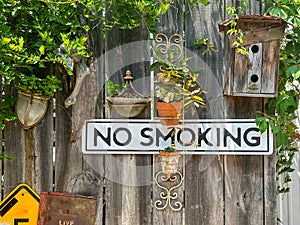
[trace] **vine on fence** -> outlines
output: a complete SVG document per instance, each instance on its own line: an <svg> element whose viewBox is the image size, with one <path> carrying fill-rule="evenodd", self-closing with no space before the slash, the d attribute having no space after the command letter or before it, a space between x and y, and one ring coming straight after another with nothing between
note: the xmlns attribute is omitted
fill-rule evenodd
<svg viewBox="0 0 300 225"><path fill-rule="evenodd" d="M264 132L269 126L276 138L277 157L278 157L276 166L277 172L277 178L278 183L277 190L278 193L285 193L289 191L288 183L291 181L290 173L294 171L292 167L295 153L299 151L298 142L300 138L298 127L296 123L297 115L297 111L299 107L300 81L300 2L292 0L267 0L271 5L266 11L266 13L275 16L279 16L287 20L290 24L286 30L286 35L281 44L280 61L280 72L278 97L269 100L266 106L266 111L262 115L255 120L261 132Z"/></svg>
<svg viewBox="0 0 300 225"><path fill-rule="evenodd" d="M26 83L30 84L34 81L38 81L55 80L49 69L51 66L61 64L65 70L66 74L73 75L73 64L81 58L93 57L93 53L89 49L88 34L95 29L102 29L105 38L105 31L117 27L121 29L133 29L139 26L144 25L149 31L154 33L159 21L160 15L165 13L174 4L174 0L152 0L134 1L112 0L98 1L100 0L32 0L28 1L16 0L1 0L0 5L0 72L1 82L3 87L8 86L13 82L19 82L24 90ZM0 110L1 128L3 128L5 122L13 120L16 118L13 112L14 99L10 98L11 93L2 92ZM206 5L210 4L208 0L190 0L191 4L200 3ZM54 89L59 92L59 87ZM34 88L40 88L35 85Z"/></svg>
<svg viewBox="0 0 300 225"><path fill-rule="evenodd" d="M276 139L277 159L276 169L277 173L276 179L277 181L277 193L285 193L289 191L288 183L291 181L290 173L294 171L292 167L295 153L299 151L298 142L300 139L300 134L296 122L299 105L300 83L300 10L300 2L292 0L267 0L268 6L265 13L274 16L278 16L287 20L289 24L286 30L285 36L281 43L280 62L280 71L278 93L278 97L269 100L266 105L265 112L260 112L263 116L256 118L256 122L262 134L269 126ZM233 43L239 53L248 55L248 52L243 45L243 32L236 27L238 18L248 6L248 1L241 0L241 6L236 8L232 7L228 7L226 11L233 18L230 24L230 28L226 34L236 37Z"/></svg>

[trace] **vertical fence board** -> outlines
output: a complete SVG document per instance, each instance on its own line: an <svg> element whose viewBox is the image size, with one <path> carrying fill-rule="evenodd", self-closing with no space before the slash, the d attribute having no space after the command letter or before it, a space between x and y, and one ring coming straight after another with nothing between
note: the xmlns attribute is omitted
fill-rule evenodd
<svg viewBox="0 0 300 225"><path fill-rule="evenodd" d="M5 154L13 156L15 158L12 160L4 160L4 195L6 195L17 185L25 181L25 163L26 157L25 159L24 142L24 136L22 132L22 127L21 129L19 125L17 120L12 122L5 123L4 136L4 143L5 141L4 150Z"/></svg>
<svg viewBox="0 0 300 225"><path fill-rule="evenodd" d="M137 224L151 224L151 214L149 206L151 202L151 191L150 187L151 175L151 156L144 155L140 156L136 155L111 155L105 157L105 175L106 179L105 194L106 212L105 219L107 224L118 224L122 225ZM130 70L134 79L133 84L137 91L144 95L149 96L149 92L150 84L145 80L145 76L149 74L149 66L150 56L148 44L140 42L149 38L149 34L145 27L140 27L133 30L120 30L116 28L107 32L106 46L106 61L105 66L106 78L119 83L124 83L124 78L126 70ZM113 113L107 116L110 118L121 118L117 114ZM142 118L148 118L150 114L144 113ZM139 169L139 164L144 172L142 175ZM145 184L143 180L149 180ZM135 82L141 79L142 82ZM142 86L137 86L139 84Z"/></svg>
<svg viewBox="0 0 300 225"><path fill-rule="evenodd" d="M223 157L219 156L189 156L190 158L186 165L185 200L186 224L212 225L216 225L223 224L224 217L223 214L224 207L223 196Z"/></svg>
<svg viewBox="0 0 300 225"><path fill-rule="evenodd" d="M160 32L166 34L169 38L173 34L179 34L183 37L184 23L184 8L182 5L182 1L178 0L174 2L174 7L171 7L166 14L162 15L160 20L160 24L158 25L157 32L160 33ZM163 210L158 210L155 208L153 208L153 224L159 225L163 225L184 224L184 182L179 188L175 190L178 194L178 198L175 200L183 203L183 209L179 211L174 211L168 206ZM163 191L153 182L153 203L160 198L160 193ZM153 176L155 176L161 169L158 157L154 155L153 158L154 173ZM181 167L180 172L183 173L184 160L182 156L179 163L179 167ZM163 185L168 185L168 182L164 182ZM171 202L174 204L174 201Z"/></svg>
<svg viewBox="0 0 300 225"><path fill-rule="evenodd" d="M157 208L153 208L153 224L166 225L177 225L184 224L184 215L183 211L185 206L184 199L184 179L181 186L171 191L170 195L174 197L176 192L178 197L173 200L171 198L168 203L167 200L163 200L160 196L167 196L166 191L157 186L156 182L154 182L153 191L153 205L157 201L161 201L161 204L157 204L158 208L159 207L167 206L162 210L158 210ZM169 190L181 181L177 178L177 182L168 182L170 181L162 182L159 178L157 182L162 186L165 187ZM161 171L161 167L158 156L154 156L155 160L154 167L154 176ZM183 167L184 157L181 157L179 163L179 172L184 176L184 171ZM177 211L172 210L169 204L176 209L180 206L175 204L178 202L183 205L181 210ZM162 175L166 177L166 174Z"/></svg>
<svg viewBox="0 0 300 225"><path fill-rule="evenodd" d="M24 137L25 161L25 180L38 194L42 191L52 191L53 187L53 105L51 100L48 105L47 113L43 119L38 125L33 128L28 130L24 130Z"/></svg>
<svg viewBox="0 0 300 225"><path fill-rule="evenodd" d="M274 152L271 156L267 156L263 157L264 163L263 171L264 173L264 218L265 222L264 225L275 224L277 223L277 204L276 181L275 183L276 177L276 168L275 166L277 161L275 144L274 142Z"/></svg>
<svg viewBox="0 0 300 225"><path fill-rule="evenodd" d="M63 91L57 93L55 109L55 127L53 127L51 103L44 120L35 128L24 131L16 121L7 123L4 132L4 153L13 156L15 160L4 160L4 194L6 194L19 183L26 182L37 191L51 191L54 178L54 190L96 196L98 203L95 225L129 225L133 224L156 225L186 224L191 225L235 225L248 224L263 225L276 224L276 216L275 153L271 156L187 156L181 158L181 171L185 176L184 184L175 191L179 194L177 200L183 204L184 210L174 211L168 207L164 210L158 210L152 206L160 197L161 190L152 179L161 169L157 157L149 155L82 155L81 150L81 142L82 130L85 120L104 117L105 112L104 85L109 78L121 83L126 70L130 69L133 75L135 88L144 95L149 94L149 66L150 56L148 43L137 49L133 49L119 46L132 42L150 39L148 32L144 27L128 31L115 29L108 32L105 46L103 46L101 26L91 31L90 36L91 47L96 57L93 61L88 63L91 71L82 84L76 103L66 110L63 103L73 90L78 74L72 77L59 73L60 78L64 78ZM185 36L185 44L191 56L197 58L191 60L192 67L203 67L199 81L208 92L205 96L208 106L199 113L197 118L254 118L257 110L262 111L264 100L259 98L223 97L222 90L223 77L223 72L231 70L230 52L218 31L217 23L224 20L226 7L240 4L235 0L219 1L212 1L210 6L192 5L188 3L184 8L181 1L177 0L175 6L162 16L157 31L169 35L177 33ZM193 47L194 38L206 38L218 48L219 52L202 55L203 49ZM259 1L250 0L250 13L259 13L263 4ZM53 130L55 130L55 172L53 177L52 140ZM103 52L104 47L107 55L112 49L114 55L105 62ZM133 54L147 56L131 64ZM149 112L142 116L149 118Z"/></svg>
<svg viewBox="0 0 300 225"><path fill-rule="evenodd" d="M225 164L225 224L235 225L244 224L264 224L264 177L263 156L225 156L224 160ZM227 106L226 110L227 114L227 118L252 118L256 116L256 111L262 110L262 99L258 98L232 97L227 97L226 100Z"/></svg>
<svg viewBox="0 0 300 225"><path fill-rule="evenodd" d="M197 58L190 60L195 68L204 68L201 72L199 81L202 88L208 92L205 96L207 103L205 108L200 110L200 118L222 118L224 113L223 109L222 78L223 48L220 35L218 31L218 22L223 21L224 3L221 1L213 1L209 6L188 4L185 21L186 37L186 46L192 53L197 54L192 56ZM223 193L223 156L211 156L205 155L203 156L189 156L186 165L185 204L186 220L186 224L201 224L205 225L210 224L215 225L222 224L224 219L223 212L224 208ZM195 38L207 38L209 43L211 43L218 48L218 52L209 52L203 55L202 52L207 48L203 46L194 47Z"/></svg>
<svg viewBox="0 0 300 225"><path fill-rule="evenodd" d="M81 162L75 161L70 161L69 154L71 150L72 152L70 139L71 137L71 129L72 117L71 110L64 107L64 102L70 93L71 93L69 83L70 77L68 77L62 73L56 70L56 76L60 79L64 78L64 82L62 84L62 90L56 94L55 120L55 191L65 191L66 189L67 183L70 178L69 164L75 164L80 167Z"/></svg>
<svg viewBox="0 0 300 225"><path fill-rule="evenodd" d="M28 184L38 193L42 190L52 190L53 178L52 155L52 149L53 143L51 126L53 119L51 103L50 103L46 114L43 120L35 127L25 131L17 121L8 123L6 124L5 133L5 150L6 154L11 155L15 158L10 161L5 161L5 168L4 172L5 178L5 190L9 191L18 184L24 182Z"/></svg>

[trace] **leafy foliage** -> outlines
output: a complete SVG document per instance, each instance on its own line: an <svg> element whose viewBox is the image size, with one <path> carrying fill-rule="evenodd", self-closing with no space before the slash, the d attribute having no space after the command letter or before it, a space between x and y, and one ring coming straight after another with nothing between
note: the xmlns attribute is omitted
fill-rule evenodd
<svg viewBox="0 0 300 225"><path fill-rule="evenodd" d="M290 191L287 185L291 180L290 173L294 171L292 166L295 153L299 151L297 143L300 139L300 135L296 124L298 105L300 91L299 87L300 79L300 38L300 32L299 28L300 22L300 1L288 0L281 1L275 0L269 0L268 3L271 3L271 7L266 10L271 15L284 17L291 25L286 30L285 37L281 44L280 61L279 93L277 98L269 100L266 106L266 111L263 116L256 119L256 122L261 132L263 132L269 127L275 135L278 159L277 164L277 177L278 185L277 189L278 193L284 193Z"/></svg>
<svg viewBox="0 0 300 225"><path fill-rule="evenodd" d="M107 85L105 85L105 89L107 90L107 95L111 97L113 96L117 96L121 91L122 89L126 87L126 84L122 84L120 88L120 84L116 83L115 84L112 80L108 80Z"/></svg>
<svg viewBox="0 0 300 225"><path fill-rule="evenodd" d="M227 35L233 36L235 40L234 40L232 44L236 49L237 52L243 55L249 55L249 53L245 47L243 45L244 40L243 39L244 35L242 30L238 28L237 27L237 22L239 18L239 14L240 15L244 14L244 10L248 7L249 3L247 1L243 0L241 2L241 6L237 7L238 8L232 7L227 7L226 10L228 15L231 15L232 18L229 23L230 23L230 28L227 32Z"/></svg>
<svg viewBox="0 0 300 225"><path fill-rule="evenodd" d="M157 1L153 0L133 1L108 0L104 1L91 0L1 0L0 5L0 76L4 78L6 84L15 83L16 87L22 90L35 91L52 96L55 90L59 90L59 81L53 75L53 66L60 64L64 67L67 74L73 75L73 61L77 60L81 57L91 57L88 47L88 32L100 26L105 30L110 29L116 26L125 29L130 29L139 26L144 23L152 30L156 25L160 14L164 12L170 7L171 1L165 0ZM2 101L1 114L2 121L10 120L14 118L9 108L5 107Z"/></svg>
<svg viewBox="0 0 300 225"><path fill-rule="evenodd" d="M30 76L27 76L21 77L20 81L18 82L17 89L24 92L32 94L33 93L34 93L45 96L53 96L56 90L61 90L60 85L59 87L60 81L57 77L53 75L51 76L49 75L42 79L37 77L33 75Z"/></svg>
<svg viewBox="0 0 300 225"><path fill-rule="evenodd" d="M0 154L0 160L6 159L10 160L14 159L12 158L14 157L10 156L4 154Z"/></svg>
<svg viewBox="0 0 300 225"><path fill-rule="evenodd" d="M165 148L161 151L164 152L176 152L176 150L174 146L169 146Z"/></svg>
<svg viewBox="0 0 300 225"><path fill-rule="evenodd" d="M151 66L149 70L155 70L159 68L162 72L157 74L158 78L156 89L157 98L161 101L168 102L179 101L184 100L184 105L188 106L191 104L196 107L200 107L205 105L204 98L203 100L202 95L206 92L198 85L197 80L199 73L196 72L189 67L187 61L188 63L189 58L185 58L178 60L174 60L175 58L174 53L168 52L167 57L163 52L163 56L155 47L154 49L156 53L157 59Z"/></svg>
<svg viewBox="0 0 300 225"><path fill-rule="evenodd" d="M193 47L196 49L204 48L203 52L202 50L202 55L204 55L209 52L218 52L218 50L214 44L210 43L209 43L207 38L198 38L194 39Z"/></svg>

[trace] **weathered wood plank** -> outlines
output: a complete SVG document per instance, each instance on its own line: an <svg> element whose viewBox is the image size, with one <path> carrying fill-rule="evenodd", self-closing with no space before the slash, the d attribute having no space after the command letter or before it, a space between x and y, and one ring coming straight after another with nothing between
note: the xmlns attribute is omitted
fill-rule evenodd
<svg viewBox="0 0 300 225"><path fill-rule="evenodd" d="M12 122L5 123L4 136L4 143L5 141L4 150L5 154L13 156L15 158L12 160L4 160L4 196L8 194L14 187L23 182L25 182L25 163L26 157L25 159L24 142L24 134L22 133L22 129L19 125L17 120Z"/></svg>
<svg viewBox="0 0 300 225"><path fill-rule="evenodd" d="M223 118L223 90L222 86L223 46L220 35L217 28L217 24L224 19L223 16L224 3L219 1L214 1L208 6L187 4L187 9L185 22L186 36L186 45L189 50L197 55L192 55L195 59L191 60L193 68L204 68L201 72L199 82L203 89L207 91L206 97L207 101L205 109L199 109L203 112L199 114L200 118ZM224 219L223 212L224 207L223 192L223 156L186 156L187 160L185 166L186 173L185 190L185 224L199 224L212 225L223 224ZM209 52L203 55L202 53L205 49L205 46L193 47L195 38L207 38L209 43L211 43L218 48L218 52Z"/></svg>
<svg viewBox="0 0 300 225"><path fill-rule="evenodd" d="M189 64L193 69L200 68L204 70L199 72L200 75L198 79L199 85L206 91L205 98L207 103L205 109L201 108L199 116L201 118L223 118L223 86L222 82L223 78L222 76L223 68L223 45L222 38L218 30L218 22L223 21L223 13L224 3L219 1L217 2L212 2L208 7L201 4L195 5L187 4L187 10L185 14L185 33L186 31L185 43L187 50L187 57L193 58L189 60ZM208 39L208 43L214 45L218 50L218 52L214 52L210 51L203 55L203 53L207 46L202 46L194 47L195 39L201 39L204 38Z"/></svg>
<svg viewBox="0 0 300 225"><path fill-rule="evenodd" d="M276 216L273 214L274 210L274 202L272 203L271 196L274 197L274 192L273 188L275 181L274 176L272 180L271 176L274 172L275 166L271 159L273 157L251 156L226 156L224 159L225 165L224 169L225 175L225 224L235 225L244 224L276 224L274 223ZM231 97L226 97L226 109L225 107L226 118L256 118L256 111L263 111L263 99L259 98ZM262 4L260 2L255 6L254 2L250 0L251 13L260 13ZM264 214L266 207L268 207L272 205L268 218ZM230 64L230 59L226 57L224 66ZM267 190L271 191L271 194L266 194ZM230 5L230 1L227 1L227 5ZM268 168L266 168L266 163L268 164ZM265 172L266 169L269 172ZM267 200L270 203L266 203Z"/></svg>
<svg viewBox="0 0 300 225"><path fill-rule="evenodd" d="M153 224L170 225L177 225L184 224L184 210L185 206L184 191L185 185L183 179L182 185L175 189L170 192L170 194L173 198L176 194L176 199L165 200L162 199L161 196L167 196L167 191L159 187L156 183L155 179L154 179L153 194ZM169 190L179 184L181 180L177 174L177 178L175 182L163 181L158 178L157 182L162 186ZM161 170L160 160L158 156L154 156L154 177L158 174ZM184 176L184 167L183 169L185 159L182 155L179 162L179 172ZM177 211L172 209L169 204L175 209L181 209ZM165 208L160 210L155 207L155 204L159 208ZM166 177L166 174L161 175ZM156 201L162 201L160 203ZM182 204L182 208L181 207L180 204Z"/></svg>
<svg viewBox="0 0 300 225"><path fill-rule="evenodd" d="M160 17L160 22L157 28L157 33L161 32L169 36L176 33L179 34L183 35L184 25L183 27L184 21L184 11L183 1L179 0L175 0L173 3L171 8L165 14Z"/></svg>
<svg viewBox="0 0 300 225"><path fill-rule="evenodd" d="M224 169L225 175L225 224L235 225L244 224L264 224L264 173L263 156L225 156L224 161L225 165ZM263 102L261 98L233 97L226 97L226 118L255 118L257 110L262 110Z"/></svg>
<svg viewBox="0 0 300 225"><path fill-rule="evenodd" d="M276 174L276 150L274 146L274 153L270 156L265 156L263 161L264 165L264 221L265 221L264 225L275 224L277 223L277 203L276 184L275 180Z"/></svg>
<svg viewBox="0 0 300 225"><path fill-rule="evenodd" d="M149 156L141 155L112 155L104 157L106 161L105 168L105 178L106 176L105 195L106 216L105 218L106 224L120 224L124 225L135 224L151 224L151 211L150 207L151 203L151 193L150 189L152 170L151 162L149 162ZM108 164L112 165L109 168Z"/></svg>
<svg viewBox="0 0 300 225"><path fill-rule="evenodd" d="M97 63L90 64L90 73L83 82L76 102L71 109L66 109L62 107L66 98L70 92L67 88L69 84L66 84L63 91L57 97L57 103L58 105L56 113L56 164L55 168L56 182L56 190L61 191L86 195L91 195L97 197L97 212L95 224L102 224L103 212L103 157L99 156L84 156L81 151L81 141L82 131L85 121L86 120L101 117L101 115L96 115L97 112L102 112L97 107L97 103L99 102L98 67Z"/></svg>
<svg viewBox="0 0 300 225"><path fill-rule="evenodd" d="M69 160L69 153L71 150L71 143L70 141L72 133L71 132L71 127L72 119L71 108L67 109L64 108L64 103L66 99L71 92L69 84L69 77L57 71L56 75L59 79L66 78L62 86L62 91L58 92L55 97L56 97L55 118L55 191L60 191L62 192L66 190L67 183L70 179L69 169L68 168L70 163L74 165L75 164L78 166L82 164L76 160L71 162Z"/></svg>
<svg viewBox="0 0 300 225"><path fill-rule="evenodd" d="M53 191L53 104L51 100L48 105L47 113L41 122L33 128L28 130L24 130L24 138L25 160L25 182L28 183L38 194L42 191Z"/></svg>
<svg viewBox="0 0 300 225"><path fill-rule="evenodd" d="M182 1L178 0L174 2L174 7L170 8L166 15L161 16L160 23L158 26L157 31L165 34L169 37L174 34L179 34L183 37L184 23L184 6L182 6ZM184 209L177 211L173 211L169 206L162 210L158 210L155 208L153 208L153 224L159 225L163 225L184 224ZM178 198L175 200L184 204L184 183L175 191L178 193ZM153 203L160 198L160 194L162 190L153 182ZM154 172L153 176L155 176L161 169L158 158L154 154L153 159ZM183 159L182 156L179 164L181 168L183 164ZM183 168L179 171L183 174ZM174 204L174 201L171 202Z"/></svg>
<svg viewBox="0 0 300 225"><path fill-rule="evenodd" d="M9 161L5 160L5 192L10 190L20 183L24 182L31 186L38 194L43 190L48 191L52 191L53 179L53 159L52 155L53 143L52 129L53 117L53 104L49 103L47 112L43 120L37 125L35 127L25 131L21 126L18 121L7 123L5 130L5 153L14 157L14 159Z"/></svg>
<svg viewBox="0 0 300 225"><path fill-rule="evenodd" d="M263 166L263 161L262 157L258 156L236 156L234 157L225 157L225 224L235 225L242 224L264 224L264 217L263 213L264 205L264 187L262 171Z"/></svg>
<svg viewBox="0 0 300 225"><path fill-rule="evenodd" d="M185 196L185 212L186 224L216 225L223 224L224 218L223 211L225 206L223 196L223 185L224 181L223 174L223 156L203 156L187 156L188 160L186 166L185 164L186 169Z"/></svg>
<svg viewBox="0 0 300 225"><path fill-rule="evenodd" d="M151 185L152 175L151 156L141 155L107 155L104 160L105 178L105 224L120 224L124 225L135 224L151 224ZM147 76L149 76L150 44L147 40L149 38L149 34L145 27L140 27L133 30L123 30L115 29L107 32L106 47L107 51L105 55L106 61L105 66L106 80L110 79L119 83L123 83L126 70L130 70L134 79L132 84L138 92L146 96L150 96L150 87ZM108 111L107 118L120 118L120 116L112 111ZM149 111L143 113L138 118L149 118Z"/></svg>
<svg viewBox="0 0 300 225"><path fill-rule="evenodd" d="M280 40L274 40L272 41L264 42L263 44L264 48L263 57L262 76L261 87L262 93L277 93L278 83L279 66L279 62Z"/></svg>

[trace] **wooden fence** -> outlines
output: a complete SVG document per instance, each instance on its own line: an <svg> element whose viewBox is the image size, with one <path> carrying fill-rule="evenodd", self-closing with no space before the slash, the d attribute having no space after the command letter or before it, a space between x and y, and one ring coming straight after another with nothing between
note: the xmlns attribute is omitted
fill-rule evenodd
<svg viewBox="0 0 300 225"><path fill-rule="evenodd" d="M4 153L13 156L14 160L5 160L3 166L3 195L8 194L17 184L25 182L38 192L45 191L59 191L96 196L98 204L95 225L131 225L135 224L146 225L156 224L219 225L276 225L276 209L275 156L203 156L199 155L187 156L183 159L181 171L185 177L183 184L178 191L178 200L183 203L183 210L173 211L168 207L164 210L158 210L152 206L159 197L160 190L154 182L153 177L159 169L156 165L157 158L152 155L99 155L95 156L83 155L81 151L81 137L83 125L87 119L102 118L106 116L104 89L105 82L112 76L116 80L121 81L126 69L130 69L136 80L142 78L148 81L150 76L149 67L150 56L138 63L127 64L128 54L138 54L148 48L129 49L119 47L125 44L149 39L149 32L143 27L128 31L115 29L106 33L106 40L102 39L100 26L90 32L90 42L95 58L90 65L90 73L83 82L75 104L68 108L64 108L64 102L73 90L77 77L66 77L57 70L57 75L64 78L63 90L56 94L55 101L51 102L46 116L40 124L32 129L24 130L17 121L6 124L4 131ZM230 70L227 46L224 36L218 30L218 22L227 19L225 7L237 5L235 1L226 0L224 1L214 1L208 6L198 5L194 6L177 1L177 7L173 7L167 14L162 17L158 31L169 35L175 33L184 34L186 48L199 56L205 64L202 81L203 87L207 92L207 107L200 118L256 118L256 111L261 111L265 102L264 98L224 97L222 91L224 70ZM201 49L193 49L194 38L206 38L218 48L218 52L201 55ZM263 13L263 1L251 0L248 13ZM141 92L146 94L151 92L149 81L134 86ZM108 58L103 52L115 51L113 58ZM114 66L122 65L119 71ZM140 168L147 168L141 172Z"/></svg>

